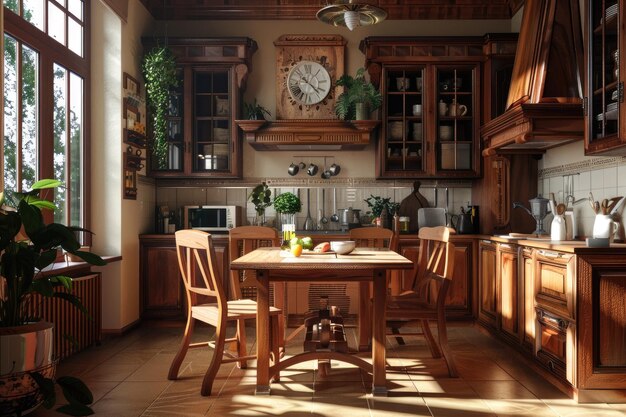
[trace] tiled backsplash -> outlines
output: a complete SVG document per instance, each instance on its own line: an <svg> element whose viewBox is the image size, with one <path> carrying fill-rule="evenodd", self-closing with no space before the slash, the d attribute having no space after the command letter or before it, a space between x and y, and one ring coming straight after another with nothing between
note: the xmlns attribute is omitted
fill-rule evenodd
<svg viewBox="0 0 626 417"><path fill-rule="evenodd" d="M296 186L290 181L283 179L270 179L246 180L251 186L227 187L229 186L185 188L157 188L156 201L158 206L167 205L171 211L187 205L236 205L244 207L246 225L255 218L254 206L246 200L254 185L266 180L272 191L272 198L281 193L289 191L299 195L303 205L300 213L296 215L297 227L302 228L307 215L307 189L310 189L311 200L310 204L311 216L317 223L321 217L321 211L329 219L335 207L339 209L350 207L361 210L362 215L368 211L365 199L371 195L380 196L399 203L413 191L413 181L398 181L382 182L369 179L354 179L339 181L308 182L304 181ZM471 200L471 183L460 181L421 181L420 193L425 196L431 207L446 207L446 188L448 197L447 205L451 214L458 214L461 206L466 206ZM273 224L276 214L272 206L266 210L266 218L269 224ZM325 204L322 205L322 189L325 190ZM328 226L338 228L338 224L329 222ZM333 200L336 192L336 204Z"/></svg>
<svg viewBox="0 0 626 417"><path fill-rule="evenodd" d="M568 182L573 182L574 213L577 223L579 235L590 237L592 232L595 214L591 208L588 200L590 191L597 202L617 196L626 196L626 157L586 157L582 152L582 143L577 143L549 151L540 165L538 190L545 197L549 197L550 193L554 193L557 203L564 202L567 195ZM618 211L614 219L620 222L618 237L624 240L624 233L623 216L626 205L625 203ZM544 220L544 228L549 232L553 216L549 214Z"/></svg>

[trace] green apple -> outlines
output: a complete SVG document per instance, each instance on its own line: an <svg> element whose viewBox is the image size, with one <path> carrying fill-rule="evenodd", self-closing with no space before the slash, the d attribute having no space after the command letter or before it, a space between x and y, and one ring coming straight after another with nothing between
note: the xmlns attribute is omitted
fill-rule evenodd
<svg viewBox="0 0 626 417"><path fill-rule="evenodd" d="M303 237L302 240L302 245L304 249L312 249L314 245L313 246L313 241L311 237Z"/></svg>
<svg viewBox="0 0 626 417"><path fill-rule="evenodd" d="M297 244L299 244L304 247L302 239L301 239L297 237L292 237L290 241L290 246L292 247L296 245Z"/></svg>

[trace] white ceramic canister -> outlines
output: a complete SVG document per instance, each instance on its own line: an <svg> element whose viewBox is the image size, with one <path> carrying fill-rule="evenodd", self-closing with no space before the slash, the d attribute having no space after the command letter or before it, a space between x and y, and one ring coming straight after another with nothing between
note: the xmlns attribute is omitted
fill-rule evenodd
<svg viewBox="0 0 626 417"><path fill-rule="evenodd" d="M563 215L555 215L552 221L551 226L551 240L556 241L561 241L566 239L567 233L566 223L565 219Z"/></svg>
<svg viewBox="0 0 626 417"><path fill-rule="evenodd" d="M593 229L593 238L609 238L612 240L614 233L618 230L619 226L612 218L610 215L598 214L595 218Z"/></svg>

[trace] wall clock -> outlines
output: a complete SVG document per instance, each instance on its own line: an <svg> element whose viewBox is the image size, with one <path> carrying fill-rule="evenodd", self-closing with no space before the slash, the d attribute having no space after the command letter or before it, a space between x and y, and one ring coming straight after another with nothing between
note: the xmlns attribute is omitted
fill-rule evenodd
<svg viewBox="0 0 626 417"><path fill-rule="evenodd" d="M346 43L341 35L284 35L274 42L276 49L276 119L331 119L336 118L334 112L335 94L335 82L344 72L344 48Z"/></svg>
<svg viewBox="0 0 626 417"><path fill-rule="evenodd" d="M292 67L287 76L287 86L292 99L301 104L306 105L313 105L322 102L330 92L331 84L331 80L330 75L324 66L314 61L300 61Z"/></svg>

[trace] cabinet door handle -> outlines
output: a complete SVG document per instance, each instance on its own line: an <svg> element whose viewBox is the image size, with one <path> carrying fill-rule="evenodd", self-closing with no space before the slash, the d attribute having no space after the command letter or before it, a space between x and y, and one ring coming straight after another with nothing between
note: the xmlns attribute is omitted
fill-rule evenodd
<svg viewBox="0 0 626 417"><path fill-rule="evenodd" d="M539 250L538 253L539 255L551 258L559 258L563 256L563 254L558 252L554 252L545 250Z"/></svg>

